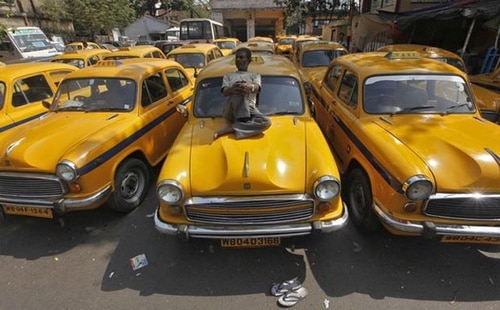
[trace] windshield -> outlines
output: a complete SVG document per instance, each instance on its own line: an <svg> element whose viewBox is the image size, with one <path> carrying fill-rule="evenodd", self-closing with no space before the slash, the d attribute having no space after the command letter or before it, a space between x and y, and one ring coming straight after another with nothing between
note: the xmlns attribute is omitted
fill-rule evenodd
<svg viewBox="0 0 500 310"><path fill-rule="evenodd" d="M54 49L54 48L46 36L41 30L37 29L23 29L20 28L12 30L10 34L18 47L23 52L41 51L42 50Z"/></svg>
<svg viewBox="0 0 500 310"><path fill-rule="evenodd" d="M203 54L199 53L185 53L181 54L175 54L169 55L168 59L174 60L179 63L185 68L201 68L205 66L205 58Z"/></svg>
<svg viewBox="0 0 500 310"><path fill-rule="evenodd" d="M329 65L332 60L347 53L343 50L321 50L306 52L303 54L302 65L304 67L327 66Z"/></svg>
<svg viewBox="0 0 500 310"><path fill-rule="evenodd" d="M236 47L236 43L233 41L220 41L215 43L219 48L224 49L232 49Z"/></svg>
<svg viewBox="0 0 500 310"><path fill-rule="evenodd" d="M98 111L129 111L133 109L135 105L137 93L136 83L132 80L126 79L104 78L87 78L83 79L74 79L64 80L60 85L52 104L51 110L56 111L83 111L87 112Z"/></svg>
<svg viewBox="0 0 500 310"><path fill-rule="evenodd" d="M295 40L296 39L286 38L284 39L279 40L279 44L282 45L289 45L293 44L293 43Z"/></svg>
<svg viewBox="0 0 500 310"><path fill-rule="evenodd" d="M304 108L303 99L299 82L295 78L284 76L262 76L262 86L257 98L257 106L261 113L268 115L299 115L304 113ZM199 83L195 93L194 106L194 115L197 117L222 117L225 98L221 91L222 77L216 78L207 78Z"/></svg>
<svg viewBox="0 0 500 310"><path fill-rule="evenodd" d="M52 60L52 62L62 63L69 64L81 69L85 67L85 61L82 59L75 59L64 58L60 59Z"/></svg>
<svg viewBox="0 0 500 310"><path fill-rule="evenodd" d="M388 113L393 114L416 113L438 113L442 114L461 113L474 113L476 109L473 98L465 80L461 76L447 75L392 75L388 76L379 76L368 78L365 83L364 88L364 98L363 102L364 108L367 113L379 114Z"/></svg>

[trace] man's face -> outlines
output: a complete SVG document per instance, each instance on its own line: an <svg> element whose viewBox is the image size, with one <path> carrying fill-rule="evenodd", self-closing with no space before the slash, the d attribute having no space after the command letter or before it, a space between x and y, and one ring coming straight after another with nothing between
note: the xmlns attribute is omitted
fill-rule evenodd
<svg viewBox="0 0 500 310"><path fill-rule="evenodd" d="M247 55L243 52L237 52L235 55L235 62L238 69L238 70L243 71L247 71L248 66L250 61L246 56Z"/></svg>

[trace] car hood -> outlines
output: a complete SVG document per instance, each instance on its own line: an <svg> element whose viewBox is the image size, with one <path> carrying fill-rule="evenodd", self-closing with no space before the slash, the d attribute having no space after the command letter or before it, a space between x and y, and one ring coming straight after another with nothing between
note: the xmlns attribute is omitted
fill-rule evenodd
<svg viewBox="0 0 500 310"><path fill-rule="evenodd" d="M481 189L487 191L498 191L498 185L500 165L500 132L498 125L469 116L450 115L446 116L412 116L394 116L387 122L380 119L376 122L398 140L414 152L428 167L433 173L438 192L452 192Z"/></svg>
<svg viewBox="0 0 500 310"><path fill-rule="evenodd" d="M305 189L306 158L306 126L304 122L298 121L293 117L288 116L273 118L273 125L261 135L237 140L233 133L213 140L213 133L222 126L222 122L208 120L205 126L194 125L191 130L192 136L190 170L190 182L192 195L215 194L245 194L258 192L267 194L280 193L304 193Z"/></svg>
<svg viewBox="0 0 500 310"><path fill-rule="evenodd" d="M106 140L103 129L119 121L120 117L110 117L117 114L103 113L87 113L83 118L81 113L51 113L30 122L28 126L24 126L11 134L4 137L0 143L0 166L41 170L53 172L57 163L64 158L70 159L77 164L79 160L88 159L97 148L101 148ZM85 153L78 154L76 158L67 158L74 150L84 142ZM94 136L91 140L89 136Z"/></svg>

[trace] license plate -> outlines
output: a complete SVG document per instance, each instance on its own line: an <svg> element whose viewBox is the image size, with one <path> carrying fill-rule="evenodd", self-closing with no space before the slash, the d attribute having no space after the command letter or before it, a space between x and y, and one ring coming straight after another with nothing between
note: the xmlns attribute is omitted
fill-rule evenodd
<svg viewBox="0 0 500 310"><path fill-rule="evenodd" d="M221 239L221 247L259 247L272 246L276 246L280 245L280 241L281 241L280 237L261 237L257 238L237 238L225 239Z"/></svg>
<svg viewBox="0 0 500 310"><path fill-rule="evenodd" d="M6 214L15 215L19 215L35 217L46 218L53 218L53 214L52 209L46 208L25 207L15 206L3 206L3 208Z"/></svg>
<svg viewBox="0 0 500 310"><path fill-rule="evenodd" d="M492 244L500 244L500 237L477 236L450 236L446 235L441 238L442 243L443 242L460 243L473 243Z"/></svg>

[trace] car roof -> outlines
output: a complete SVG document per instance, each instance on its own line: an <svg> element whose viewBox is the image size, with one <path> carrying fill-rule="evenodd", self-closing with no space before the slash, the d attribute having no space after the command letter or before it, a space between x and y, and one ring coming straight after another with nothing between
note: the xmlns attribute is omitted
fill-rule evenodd
<svg viewBox="0 0 500 310"><path fill-rule="evenodd" d="M52 58L52 60L69 58L73 59L74 58L86 58L94 55L110 53L112 52L106 49L87 49L85 50L81 50L67 51L62 54L56 56Z"/></svg>
<svg viewBox="0 0 500 310"><path fill-rule="evenodd" d="M278 55L253 55L247 71L254 72L264 75L276 75L293 76L300 80L300 76L296 67L288 58ZM200 81L205 78L210 77L220 77L227 73L236 71L236 66L234 62L235 58L234 56L225 56L211 62L201 70L196 80L196 81Z"/></svg>
<svg viewBox="0 0 500 310"><path fill-rule="evenodd" d="M301 46L302 51L321 50L345 50L347 53L347 49L341 44L337 42L331 41L305 41Z"/></svg>
<svg viewBox="0 0 500 310"><path fill-rule="evenodd" d="M417 44L394 44L392 45L387 45L380 48L376 51L383 51L387 52L392 51L417 51L423 56L431 58L447 57L452 58L461 59L461 57L457 54L442 48Z"/></svg>
<svg viewBox="0 0 500 310"><path fill-rule="evenodd" d="M201 53L199 52L206 53L212 49L216 49L220 50L220 49L217 45L209 43L188 43L190 44L185 44L174 49L167 54L170 55L176 54L193 53Z"/></svg>
<svg viewBox="0 0 500 310"><path fill-rule="evenodd" d="M4 66L0 66L0 79L5 81L15 76L15 77L22 76L39 72L42 72L50 70L68 70L75 71L79 69L77 67L68 64L49 62L38 62L36 63L21 63L9 64Z"/></svg>
<svg viewBox="0 0 500 310"><path fill-rule="evenodd" d="M136 46L124 47L119 47L116 51L112 51L109 55L105 55L107 56L126 55L131 55L141 57L146 53L155 51L163 53L160 49L152 45L140 45Z"/></svg>
<svg viewBox="0 0 500 310"><path fill-rule="evenodd" d="M174 61L170 60L155 58L131 58L133 59L113 60L107 60L99 61L96 65L84 68L69 74L64 78L85 78L94 77L111 78L115 77L126 78L131 78L135 80L140 80L151 73L163 68L176 68L184 70L180 64Z"/></svg>
<svg viewBox="0 0 500 310"><path fill-rule="evenodd" d="M401 73L439 73L456 74L466 78L466 74L455 67L451 65L419 55L416 51L401 51L399 52L370 52L346 54L333 60L330 66L337 64L342 64L347 66L357 73L365 76Z"/></svg>

